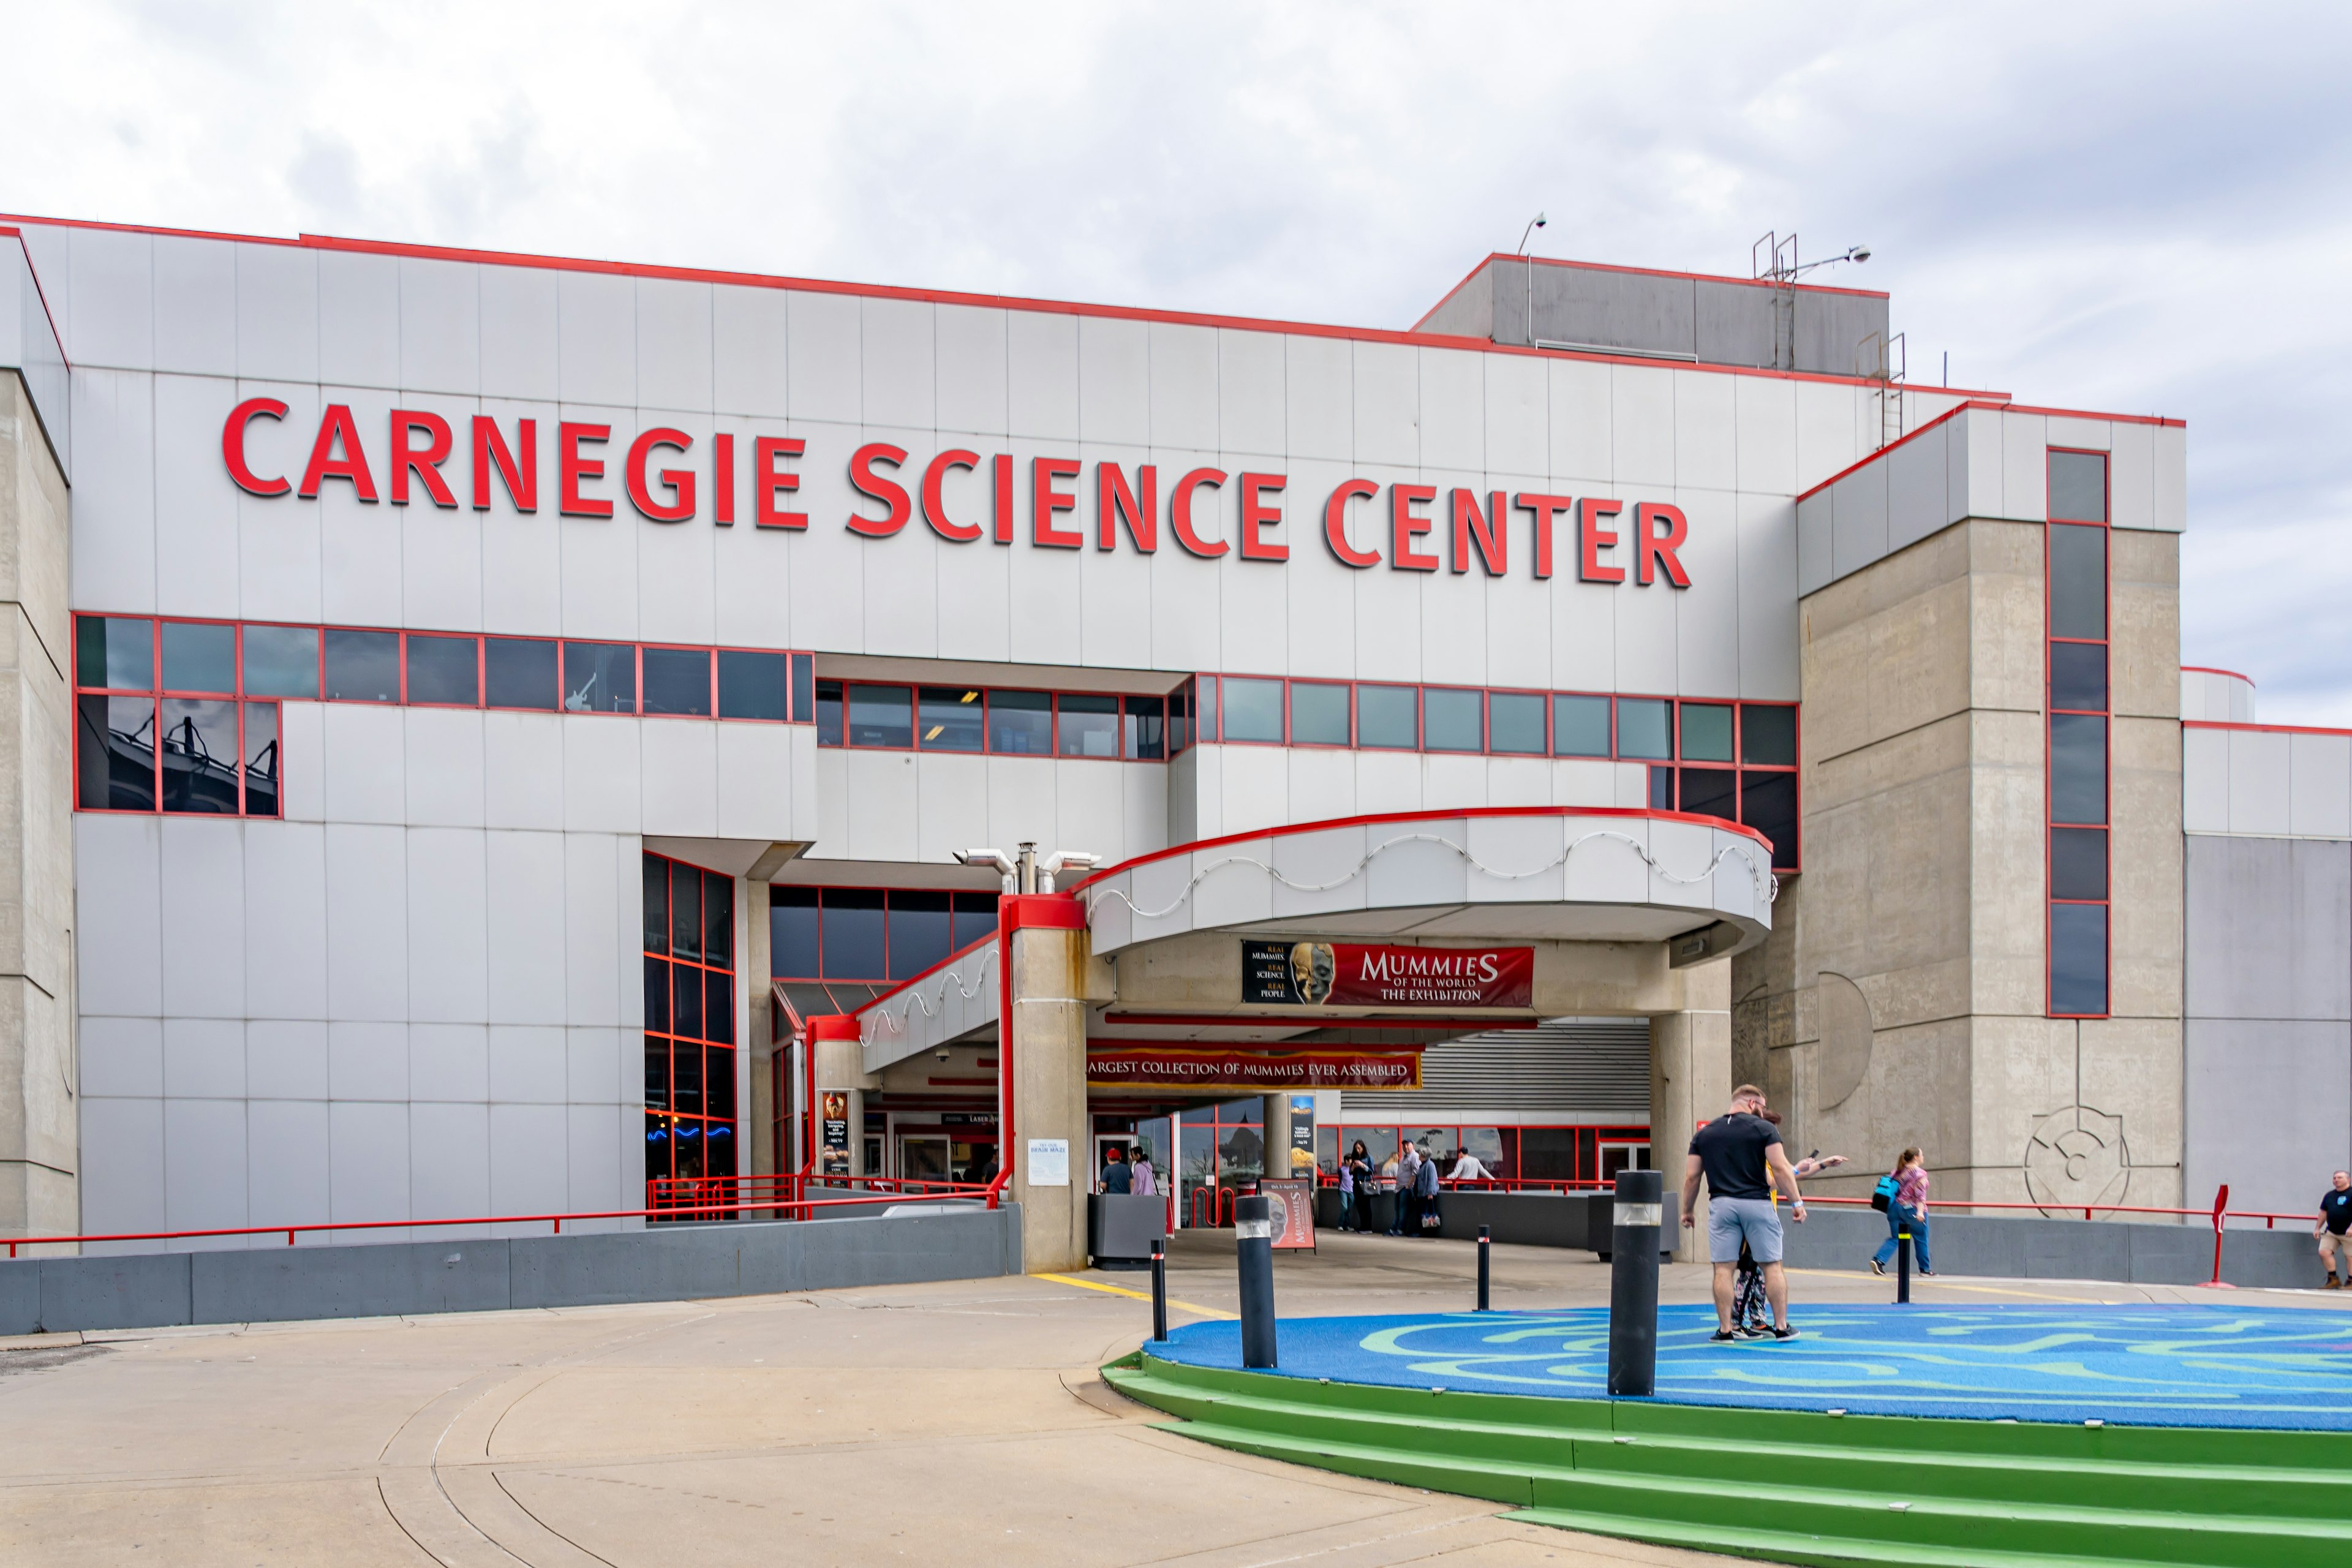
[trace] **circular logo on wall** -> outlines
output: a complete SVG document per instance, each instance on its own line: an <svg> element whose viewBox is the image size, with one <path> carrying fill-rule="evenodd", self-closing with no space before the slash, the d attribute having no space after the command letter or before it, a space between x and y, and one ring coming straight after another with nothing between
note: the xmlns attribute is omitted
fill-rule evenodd
<svg viewBox="0 0 2352 1568"><path fill-rule="evenodd" d="M1290 963L1293 985L1301 1002L1310 1005L1321 1004L1331 994L1336 980L1336 955L1330 944L1309 942L1294 944L1290 951Z"/></svg>
<svg viewBox="0 0 2352 1568"><path fill-rule="evenodd" d="M2038 1119L2025 1151L2023 1164L2028 1194L2034 1203L2055 1209L2121 1202L2127 1188L2131 1167L2121 1118L2080 1105L2063 1108Z"/></svg>

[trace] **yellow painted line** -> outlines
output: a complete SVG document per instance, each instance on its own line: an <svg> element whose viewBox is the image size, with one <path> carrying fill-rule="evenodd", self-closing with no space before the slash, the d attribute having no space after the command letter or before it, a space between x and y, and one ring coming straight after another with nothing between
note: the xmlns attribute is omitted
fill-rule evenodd
<svg viewBox="0 0 2352 1568"><path fill-rule="evenodd" d="M1150 1294L1104 1283L1049 1273L1038 1273L1032 1277L1082 1289L1086 1289L1146 1301L1151 1300ZM1233 1320L1238 1320L1238 1313L1200 1306L1171 1298L1167 1305L1205 1317Z"/></svg>

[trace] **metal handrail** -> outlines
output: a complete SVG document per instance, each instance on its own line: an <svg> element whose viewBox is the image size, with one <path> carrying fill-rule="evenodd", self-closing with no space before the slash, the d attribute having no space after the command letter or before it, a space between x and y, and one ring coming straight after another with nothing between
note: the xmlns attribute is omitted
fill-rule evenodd
<svg viewBox="0 0 2352 1568"><path fill-rule="evenodd" d="M8 1258L16 1258L20 1247L282 1234L291 1247L299 1233L549 1223L557 1236L566 1221L725 1214L740 1210L776 1211L794 1218L792 1212L904 1202L913 1194L889 1193L834 1198L772 1200L736 1200L716 1204L603 1211L421 1219L331 1222L149 1232L18 1237L6 1241ZM984 1199L987 1209L999 1208L1003 1182L1003 1175L984 1187L967 1184L951 1194L932 1194Z"/></svg>

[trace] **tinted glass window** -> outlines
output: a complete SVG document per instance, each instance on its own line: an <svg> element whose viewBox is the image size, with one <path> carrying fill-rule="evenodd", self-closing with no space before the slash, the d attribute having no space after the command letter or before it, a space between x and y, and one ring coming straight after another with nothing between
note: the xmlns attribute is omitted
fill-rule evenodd
<svg viewBox="0 0 2352 1568"><path fill-rule="evenodd" d="M1617 756L1638 759L1666 759L1674 756L1670 725L1670 704L1661 700L1619 699L1616 703Z"/></svg>
<svg viewBox="0 0 2352 1568"><path fill-rule="evenodd" d="M308 699L319 696L319 634L314 628L248 625L243 631L243 674L245 693L249 696Z"/></svg>
<svg viewBox="0 0 2352 1568"><path fill-rule="evenodd" d="M960 949L993 932L996 929L999 894L995 892L959 892L953 895L954 921L952 941L954 948Z"/></svg>
<svg viewBox="0 0 2352 1568"><path fill-rule="evenodd" d="M843 687L840 681L818 680L814 686L814 709L818 744L822 746L840 746L843 740Z"/></svg>
<svg viewBox="0 0 2352 1568"><path fill-rule="evenodd" d="M1358 745L1368 748L1412 750L1419 746L1418 689L1411 687L1360 685L1356 691Z"/></svg>
<svg viewBox="0 0 2352 1568"><path fill-rule="evenodd" d="M788 659L783 654L722 650L718 653L719 714L721 718L783 721L788 718Z"/></svg>
<svg viewBox="0 0 2352 1568"><path fill-rule="evenodd" d="M877 889L826 889L824 894L824 974L828 979L887 980L888 972L885 926L885 894Z"/></svg>
<svg viewBox="0 0 2352 1568"><path fill-rule="evenodd" d="M236 689L236 627L228 625L164 621L161 625L162 683L164 689L233 695Z"/></svg>
<svg viewBox="0 0 2352 1568"><path fill-rule="evenodd" d="M778 977L813 978L821 975L819 943L819 894L815 889L777 886L770 889L772 973Z"/></svg>
<svg viewBox="0 0 2352 1568"><path fill-rule="evenodd" d="M1793 707L1745 704L1739 712L1742 760L1748 763L1793 765L1796 761L1796 710Z"/></svg>
<svg viewBox="0 0 2352 1568"><path fill-rule="evenodd" d="M635 650L633 645L569 642L563 645L563 708L572 712L634 713L636 710Z"/></svg>
<svg viewBox="0 0 2352 1568"><path fill-rule="evenodd" d="M1680 809L1684 812L1719 817L1728 820L1737 820L1736 773L1730 769L1684 768L1680 770Z"/></svg>
<svg viewBox="0 0 2352 1568"><path fill-rule="evenodd" d="M1772 864L1779 868L1793 868L1798 863L1798 820L1796 774L1780 773L1756 773L1741 774L1739 820L1765 836L1772 844Z"/></svg>
<svg viewBox="0 0 2352 1568"><path fill-rule="evenodd" d="M1542 755L1546 749L1545 722L1545 699L1539 695L1520 693L1495 693L1489 698L1488 715L1491 751L1499 753Z"/></svg>
<svg viewBox="0 0 2352 1568"><path fill-rule="evenodd" d="M2107 458L2102 454L2053 450L2049 454L2048 516L2053 520L2097 522L2107 521L2105 486Z"/></svg>
<svg viewBox="0 0 2352 1568"><path fill-rule="evenodd" d="M702 877L698 868L681 862L667 862L670 878L670 951L674 957L698 961L702 957L701 890Z"/></svg>
<svg viewBox="0 0 2352 1568"><path fill-rule="evenodd" d="M703 878L702 910L703 936L702 950L705 963L720 967L731 967L731 947L733 908L733 884L731 879L717 873L704 872Z"/></svg>
<svg viewBox="0 0 2352 1568"><path fill-rule="evenodd" d="M1171 755L1192 743L1191 719L1192 698L1192 685L1188 682L1169 694L1169 749Z"/></svg>
<svg viewBox="0 0 2352 1568"><path fill-rule="evenodd" d="M1138 760L1163 760L1168 753L1165 733L1165 700L1158 697L1129 697L1124 700L1124 755Z"/></svg>
<svg viewBox="0 0 2352 1568"><path fill-rule="evenodd" d="M671 968L674 997L673 1016L673 1033L699 1038L703 1033L704 972L689 964L672 964Z"/></svg>
<svg viewBox="0 0 2352 1568"><path fill-rule="evenodd" d="M555 710L561 694L558 669L558 644L551 640L490 637L484 640L485 702L491 708Z"/></svg>
<svg viewBox="0 0 2352 1568"><path fill-rule="evenodd" d="M847 740L851 746L905 749L913 745L912 696L910 688L852 683L846 687Z"/></svg>
<svg viewBox="0 0 2352 1568"><path fill-rule="evenodd" d="M1049 753L1051 742L1051 697L1046 692L992 690L987 695L988 746L992 752L1025 755L1044 755Z"/></svg>
<svg viewBox="0 0 2352 1568"><path fill-rule="evenodd" d="M257 816L278 816L278 710L275 702L244 704L245 802L247 814Z"/></svg>
<svg viewBox="0 0 2352 1568"><path fill-rule="evenodd" d="M792 655L792 688L793 717L799 721L808 721L814 714L814 658L808 654Z"/></svg>
<svg viewBox="0 0 2352 1568"><path fill-rule="evenodd" d="M1610 700L1607 697L1562 695L1552 698L1555 753L1561 756L1606 757L1612 755Z"/></svg>
<svg viewBox="0 0 2352 1568"><path fill-rule="evenodd" d="M662 960L648 956L643 960L645 1025L647 1029L666 1032L670 1028L671 1007L669 980L670 964Z"/></svg>
<svg viewBox="0 0 2352 1568"><path fill-rule="evenodd" d="M165 698L161 703L162 805L164 811L236 815L238 804L237 764L240 753L236 726L237 704L225 700Z"/></svg>
<svg viewBox="0 0 2352 1568"><path fill-rule="evenodd" d="M646 1103L648 1108L667 1109L669 1089L669 1053L667 1041L650 1037L645 1039L645 1075ZM649 1176L667 1175L667 1169L655 1170L649 1165Z"/></svg>
<svg viewBox="0 0 2352 1568"><path fill-rule="evenodd" d="M888 894L888 935L890 974L893 979L907 980L947 957L951 951L951 895L945 892L901 890Z"/></svg>
<svg viewBox="0 0 2352 1568"><path fill-rule="evenodd" d="M1227 678L1223 680L1224 709L1223 737L1227 742L1282 742L1283 737L1283 682L1277 680Z"/></svg>
<svg viewBox="0 0 2352 1568"><path fill-rule="evenodd" d="M710 654L705 650L646 647L642 651L643 713L707 717L711 713Z"/></svg>
<svg viewBox="0 0 2352 1568"><path fill-rule="evenodd" d="M1060 715L1057 748L1060 755L1115 759L1119 752L1118 699L1107 694L1072 693L1058 698Z"/></svg>
<svg viewBox="0 0 2352 1568"><path fill-rule="evenodd" d="M2051 1010L2054 1015L2103 1014L2107 1010L2106 939L2108 912L2105 905L2057 903L2050 906L2051 975Z"/></svg>
<svg viewBox="0 0 2352 1568"><path fill-rule="evenodd" d="M1296 681L1290 683L1290 737L1294 744L1345 746L1349 743L1349 688L1343 684Z"/></svg>
<svg viewBox="0 0 2352 1568"><path fill-rule="evenodd" d="M1681 707L1682 758L1686 761L1733 762L1733 710L1729 706L1685 702Z"/></svg>
<svg viewBox="0 0 2352 1568"><path fill-rule="evenodd" d="M1674 810L1675 793L1675 769L1663 766L1653 766L1647 770L1648 803L1651 810Z"/></svg>
<svg viewBox="0 0 2352 1568"><path fill-rule="evenodd" d="M142 618L81 616L77 623L76 680L81 686L142 690L153 689L153 623Z"/></svg>
<svg viewBox="0 0 2352 1568"><path fill-rule="evenodd" d="M1483 716L1484 692L1429 687L1423 690L1423 742L1426 749L1436 751L1475 752L1484 750Z"/></svg>
<svg viewBox="0 0 2352 1568"><path fill-rule="evenodd" d="M926 750L972 752L982 751L984 739L984 705L978 689L920 688L919 724L921 746Z"/></svg>
<svg viewBox="0 0 2352 1568"><path fill-rule="evenodd" d="M2051 637L2103 640L2105 637L2105 530L2098 528L2055 524L2049 527L2049 617Z"/></svg>
<svg viewBox="0 0 2352 1568"><path fill-rule="evenodd" d="M78 805L85 809L152 810L155 809L155 699L84 695L77 703Z"/></svg>
<svg viewBox="0 0 2352 1568"><path fill-rule="evenodd" d="M411 634L407 639L408 662L406 700L413 704L475 706L480 701L477 644L473 638Z"/></svg>
<svg viewBox="0 0 2352 1568"><path fill-rule="evenodd" d="M324 696L330 700L393 702L400 700L400 667L399 638L396 633L328 629L323 635Z"/></svg>
<svg viewBox="0 0 2352 1568"><path fill-rule="evenodd" d="M2104 900L2107 898L2106 833L2099 828L2063 827L2051 830L2051 898L2063 900Z"/></svg>
<svg viewBox="0 0 2352 1568"><path fill-rule="evenodd" d="M1195 682L1198 697L1197 738L1203 741L1213 741L1219 736L1219 681L1215 676L1202 676Z"/></svg>
<svg viewBox="0 0 2352 1568"><path fill-rule="evenodd" d="M731 976L715 970L703 973L705 991L703 1012L705 1037L714 1042L731 1043L733 1039L732 991ZM710 1113L719 1115L731 1114L731 1102L723 1109L714 1105ZM726 1059L723 1055L714 1054L714 1062ZM711 1075L714 1079L719 1076L715 1068Z"/></svg>
<svg viewBox="0 0 2352 1568"><path fill-rule="evenodd" d="M645 855L642 858L644 920L643 940L645 951L656 953L668 952L668 862L656 856Z"/></svg>
<svg viewBox="0 0 2352 1568"><path fill-rule="evenodd" d="M2050 643L2050 705L2053 709L2099 710L2106 709L2106 647L2097 643Z"/></svg>
<svg viewBox="0 0 2352 1568"><path fill-rule="evenodd" d="M2096 825L2106 822L2105 718L2091 715L2054 714L2050 719L2050 811L2053 823Z"/></svg>

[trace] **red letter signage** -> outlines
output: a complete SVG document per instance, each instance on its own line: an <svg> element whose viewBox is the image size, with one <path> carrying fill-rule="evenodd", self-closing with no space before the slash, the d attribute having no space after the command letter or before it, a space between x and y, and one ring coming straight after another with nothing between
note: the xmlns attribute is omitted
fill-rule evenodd
<svg viewBox="0 0 2352 1568"><path fill-rule="evenodd" d="M662 469L656 479L671 492L669 500L656 500L648 481L647 469L654 448L667 447L683 453L690 449L691 440L682 432L669 427L656 427L641 432L630 445L625 464L625 485L634 506L648 519L662 522L679 522L693 517L696 502L696 476L690 468Z"/></svg>
<svg viewBox="0 0 2352 1568"><path fill-rule="evenodd" d="M1441 564L1435 554L1425 554L1413 550L1413 542L1432 530L1433 521L1412 510L1414 506L1434 500L1436 488L1424 485L1391 485L1391 563L1392 569L1435 572Z"/></svg>
<svg viewBox="0 0 2352 1568"><path fill-rule="evenodd" d="M614 514L612 501L585 498L581 495L579 486L583 479L602 478L605 468L601 458L587 458L581 451L582 443L604 444L609 440L610 426L563 422L559 424L560 510L562 515L608 519Z"/></svg>
<svg viewBox="0 0 2352 1568"><path fill-rule="evenodd" d="M299 493L305 499L316 499L324 479L343 479L351 483L359 500L373 503L379 499L358 437L352 412L348 405L329 405L321 423ZM340 458L334 455L339 446L343 455Z"/></svg>
<svg viewBox="0 0 2352 1568"><path fill-rule="evenodd" d="M281 421L289 411L287 404L272 398L257 397L245 400L233 408L223 429L222 443L225 461L234 481L246 491L259 496L285 495L292 487L283 477L266 480L251 473L245 450L246 432L252 419L264 416Z"/></svg>
<svg viewBox="0 0 2352 1568"><path fill-rule="evenodd" d="M457 500L439 471L439 465L448 458L453 445L453 433L446 419L431 412L394 409L391 415L391 502L395 505L408 505L410 478L413 473L422 483L436 506L455 510ZM421 450L412 445L411 435L418 429L426 432L428 444Z"/></svg>
<svg viewBox="0 0 2352 1568"><path fill-rule="evenodd" d="M797 458L803 454L805 442L799 438L762 437L755 438L753 468L754 521L756 527L805 531L808 524L807 513L779 510L776 502L777 495L798 490L799 475L776 469L775 463L779 456Z"/></svg>
<svg viewBox="0 0 2352 1568"><path fill-rule="evenodd" d="M491 469L494 464L518 512L535 513L538 473L536 456L536 421L526 417L518 421L518 445L520 457L509 448L491 416L477 415L472 419L472 509L486 511L489 507Z"/></svg>
<svg viewBox="0 0 2352 1568"><path fill-rule="evenodd" d="M1691 582L1675 552L1687 537L1687 519L1678 508L1668 504L1643 502L1634 508L1637 545L1636 581L1643 585L1654 582L1654 563L1662 568L1672 585L1677 589L1687 588ZM1653 522L1663 522L1665 528L1662 533L1654 529Z"/></svg>
<svg viewBox="0 0 2352 1568"><path fill-rule="evenodd" d="M1281 562L1288 560L1288 545L1263 540L1260 528L1281 523L1281 510L1263 499L1269 492L1280 492L1286 486L1286 476L1244 472L1241 476L1241 554L1244 559Z"/></svg>
<svg viewBox="0 0 2352 1568"><path fill-rule="evenodd" d="M875 473L874 465L877 461L897 468L904 463L908 453L887 443L871 443L858 448L852 456L849 471L851 484L864 496L885 503L886 516L876 519L853 510L845 524L851 531L870 537L887 537L899 532L910 517L911 504L907 489L893 479Z"/></svg>
<svg viewBox="0 0 2352 1568"><path fill-rule="evenodd" d="M1627 575L1622 567L1601 565L1600 559L1601 551L1613 548L1619 541L1615 532L1600 528L1599 520L1605 516L1613 516L1622 511L1621 501L1588 497L1578 502L1577 511L1580 545L1580 577L1583 582L1622 584Z"/></svg>
<svg viewBox="0 0 2352 1568"><path fill-rule="evenodd" d="M1571 510L1572 503L1570 498L1525 491L1515 498L1514 506L1529 510L1533 517L1533 542L1534 575L1538 580L1549 578L1553 573L1554 519L1560 513Z"/></svg>
<svg viewBox="0 0 2352 1568"><path fill-rule="evenodd" d="M1507 563L1507 535L1504 492L1492 492L1488 508L1482 514L1475 490L1457 487L1451 491L1452 528L1452 573L1465 574L1474 546L1486 575L1505 575Z"/></svg>
<svg viewBox="0 0 2352 1568"><path fill-rule="evenodd" d="M1131 542L1139 552L1149 554L1157 552L1157 500L1156 465L1142 464L1138 470L1138 488L1130 490L1121 468L1117 463L1098 462L1097 467L1097 548L1103 552L1115 549L1118 524L1123 521Z"/></svg>
<svg viewBox="0 0 2352 1568"><path fill-rule="evenodd" d="M1194 491L1202 486L1221 487L1228 477L1223 470L1203 468L1190 471L1178 482L1171 497L1170 509L1171 526L1181 546L1192 555L1203 558L1214 558L1225 554L1231 546L1223 539L1207 540L1198 535L1192 519Z"/></svg>
<svg viewBox="0 0 2352 1568"><path fill-rule="evenodd" d="M1059 512L1076 510L1076 492L1060 492L1054 488L1056 479L1076 478L1082 469L1078 460L1041 457L1032 459L1032 543L1045 547L1079 549L1085 544L1080 531L1057 527L1053 519Z"/></svg>
<svg viewBox="0 0 2352 1568"><path fill-rule="evenodd" d="M1358 551L1351 546L1347 532L1346 510L1350 500L1374 498L1378 492L1378 485L1367 479L1352 479L1338 486L1327 502L1324 513L1324 531L1327 545L1335 558L1349 567L1361 569L1378 564L1381 558L1378 551Z"/></svg>
<svg viewBox="0 0 2352 1568"><path fill-rule="evenodd" d="M921 504L924 520L939 536L955 542L970 542L982 538L982 529L977 524L958 525L948 519L943 498L943 485L946 474L952 468L975 469L980 462L978 454L966 450L951 449L938 454L926 468L921 483Z"/></svg>

